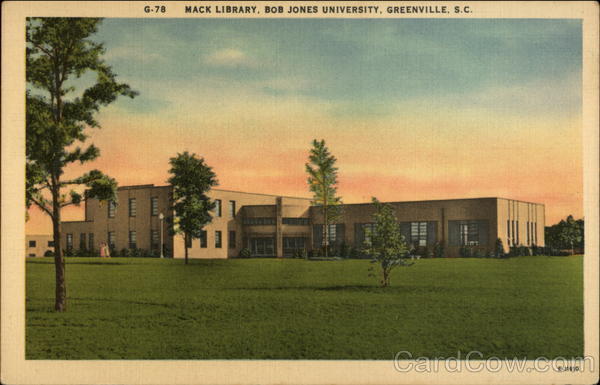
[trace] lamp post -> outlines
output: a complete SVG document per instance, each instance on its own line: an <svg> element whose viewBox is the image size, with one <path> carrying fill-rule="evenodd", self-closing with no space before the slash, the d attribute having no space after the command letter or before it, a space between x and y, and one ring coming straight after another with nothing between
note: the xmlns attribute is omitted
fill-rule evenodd
<svg viewBox="0 0 600 385"><path fill-rule="evenodd" d="M160 226L160 258L164 258L163 249L163 221L164 217L163 213L161 213L159 214Z"/></svg>

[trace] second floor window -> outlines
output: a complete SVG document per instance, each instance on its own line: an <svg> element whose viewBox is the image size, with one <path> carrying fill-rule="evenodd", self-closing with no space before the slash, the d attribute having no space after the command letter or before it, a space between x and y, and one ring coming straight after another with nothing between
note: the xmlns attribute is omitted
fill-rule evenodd
<svg viewBox="0 0 600 385"><path fill-rule="evenodd" d="M137 211L136 198L130 198L129 201L129 215L130 217L134 217L137 215Z"/></svg>
<svg viewBox="0 0 600 385"><path fill-rule="evenodd" d="M215 202L215 209L214 207L215 214L217 217L221 217L222 215L222 209L221 205L222 201L220 199L216 199Z"/></svg>
<svg viewBox="0 0 600 385"><path fill-rule="evenodd" d="M234 201L229 201L229 214L230 218L235 218L236 214L236 202Z"/></svg>
<svg viewBox="0 0 600 385"><path fill-rule="evenodd" d="M111 201L108 202L108 216L109 218L113 218L115 217L116 207L116 202L111 200Z"/></svg>
<svg viewBox="0 0 600 385"><path fill-rule="evenodd" d="M36 241L34 240L30 241L29 242L29 247L36 247Z"/></svg>
<svg viewBox="0 0 600 385"><path fill-rule="evenodd" d="M152 216L156 216L159 214L158 203L158 198L156 197L152 197L151 200L151 214Z"/></svg>

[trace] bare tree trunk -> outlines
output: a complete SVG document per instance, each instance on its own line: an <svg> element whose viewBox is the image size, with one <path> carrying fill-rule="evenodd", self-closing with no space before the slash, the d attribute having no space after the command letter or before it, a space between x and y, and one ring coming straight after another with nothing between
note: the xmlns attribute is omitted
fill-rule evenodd
<svg viewBox="0 0 600 385"><path fill-rule="evenodd" d="M188 246L187 248L188 240L188 236L186 233L184 236L184 240L185 258L185 264L188 264Z"/></svg>
<svg viewBox="0 0 600 385"><path fill-rule="evenodd" d="M329 228L327 210L327 197L325 194L324 205L324 217L325 237L325 258L329 257L328 256L329 240Z"/></svg>
<svg viewBox="0 0 600 385"><path fill-rule="evenodd" d="M389 284L389 271L385 269L384 268L382 272L383 274L382 287L387 287Z"/></svg>
<svg viewBox="0 0 600 385"><path fill-rule="evenodd" d="M65 270L65 262L62 255L61 242L61 218L58 189L57 187L52 189L53 199L53 213L52 217L54 246L55 251L54 255L56 284L55 293L55 310L61 312L66 311L66 293Z"/></svg>

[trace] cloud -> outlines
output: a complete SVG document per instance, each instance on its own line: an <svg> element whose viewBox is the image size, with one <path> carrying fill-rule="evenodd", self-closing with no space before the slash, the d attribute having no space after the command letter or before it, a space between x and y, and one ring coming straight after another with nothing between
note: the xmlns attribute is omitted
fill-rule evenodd
<svg viewBox="0 0 600 385"><path fill-rule="evenodd" d="M166 58L159 53L146 50L143 45L138 45L130 44L128 45L112 48L108 50L104 58L109 61L118 60L135 61L143 63L150 63L165 62Z"/></svg>
<svg viewBox="0 0 600 385"><path fill-rule="evenodd" d="M216 51L209 55L204 58L204 62L209 65L216 66L236 67L239 66L254 66L254 62L247 54L240 50L231 48L223 49Z"/></svg>

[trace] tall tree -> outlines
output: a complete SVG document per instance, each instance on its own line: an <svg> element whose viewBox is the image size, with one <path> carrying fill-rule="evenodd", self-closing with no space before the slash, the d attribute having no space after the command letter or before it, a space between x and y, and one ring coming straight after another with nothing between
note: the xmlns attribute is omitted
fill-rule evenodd
<svg viewBox="0 0 600 385"><path fill-rule="evenodd" d="M314 138L309 155L309 162L304 165L308 174L308 181L309 189L313 194L313 203L322 208L322 212L324 223L324 232L323 237L325 244L325 255L327 258L330 240L329 233L329 224L335 222L341 214L341 198L336 196L337 190L337 175L338 169L335 165L337 160L329 151L324 140L318 141Z"/></svg>
<svg viewBox="0 0 600 385"><path fill-rule="evenodd" d="M389 286L390 280L390 274L393 268L397 266L409 266L413 264L405 261L404 257L409 254L409 248L400 231L400 227L391 205L380 203L374 196L372 200L375 210L373 217L376 226L365 242L365 252L372 257L372 263L380 263L382 275L381 283L382 287Z"/></svg>
<svg viewBox="0 0 600 385"><path fill-rule="evenodd" d="M102 200L115 199L116 181L96 169L72 179L62 179L65 167L74 162L85 163L96 159L101 153L92 143L86 148L81 147L88 137L87 128L100 128L95 116L100 108L111 103L120 95L133 97L137 94L126 84L116 82L116 76L101 57L104 52L103 45L89 39L96 31L102 19L92 18L28 18L26 26L26 76L27 82L26 105L26 202L27 208L34 204L51 217L53 228L56 279L55 310L66 311L65 267L61 247L61 209L70 205L79 205L84 199L95 198ZM76 80L88 72L96 73L96 79L90 87L78 86L84 82ZM86 187L84 194L75 191L76 186Z"/></svg>
<svg viewBox="0 0 600 385"><path fill-rule="evenodd" d="M213 186L219 185L216 176L211 167L206 165L203 158L197 158L196 154L190 154L186 151L170 159L171 168L168 172L172 175L167 182L173 186L173 193L171 203L175 216L170 222L171 232L184 235L185 263L188 264L188 246L191 241L200 237L204 226L212 221L211 211L215 209L215 202L211 201L207 194Z"/></svg>

